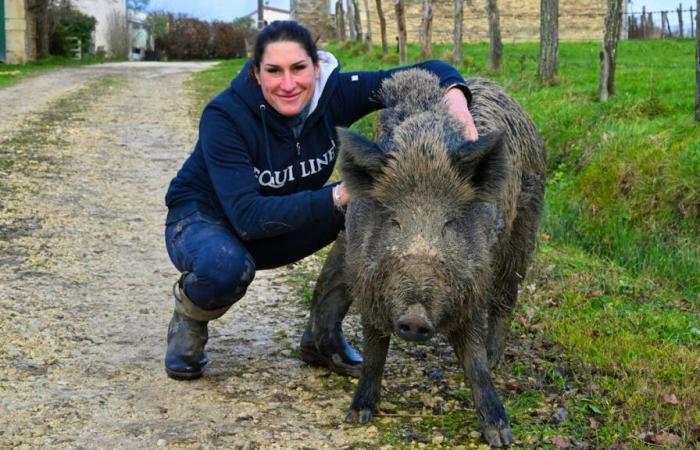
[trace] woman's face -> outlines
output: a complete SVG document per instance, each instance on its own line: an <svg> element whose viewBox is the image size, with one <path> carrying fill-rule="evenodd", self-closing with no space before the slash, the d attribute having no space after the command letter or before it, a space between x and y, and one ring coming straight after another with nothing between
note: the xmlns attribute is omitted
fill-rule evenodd
<svg viewBox="0 0 700 450"><path fill-rule="evenodd" d="M264 98L276 111L285 116L293 116L299 114L312 99L314 92L316 79L320 72L319 66L314 64L311 58L299 43L287 41L282 41L267 44L261 60L259 69L255 67L254 74L261 87Z"/></svg>

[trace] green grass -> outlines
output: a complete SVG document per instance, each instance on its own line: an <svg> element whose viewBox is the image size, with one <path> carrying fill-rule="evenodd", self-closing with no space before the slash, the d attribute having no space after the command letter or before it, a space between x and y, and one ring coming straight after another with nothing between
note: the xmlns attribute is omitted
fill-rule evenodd
<svg viewBox="0 0 700 450"><path fill-rule="evenodd" d="M494 378L508 411L519 448L554 448L562 436L591 449L625 443L629 448L664 447L663 432L677 436L679 449L700 447L700 238L700 125L693 120L695 82L694 73L694 41L687 40L621 42L618 53L617 94L604 104L597 100L599 43L560 43L560 76L555 86L542 86L537 79L537 43L505 45L502 71L490 74L486 69L488 44L464 45L465 61L458 67L465 77L484 76L495 80L523 105L537 124L547 144L549 177L540 246L522 293L505 359ZM446 375L441 381L397 377L398 370L388 365L384 399L393 414L375 419L379 432L370 446L415 447L416 442L432 443L435 436L444 436L443 446L475 446L481 441L471 433L478 428L471 399L453 356L441 358L438 346L432 348L426 361L414 359L415 348L399 345L399 362L442 368ZM369 53L356 44L333 44L329 46L346 70L372 70L396 65L396 55L382 57L378 50ZM198 91L200 106L214 93L226 87L242 62L226 62L214 71L197 75L207 87ZM308 300L319 265L295 265L290 281L298 287L300 296ZM432 392L444 398L448 407L421 405L420 392ZM353 126L371 136L374 118L366 118ZM450 46L434 46L435 58L449 57ZM410 46L409 61L414 62L419 48ZM567 412L562 421L554 418L559 408ZM405 388L418 385L413 394ZM343 390L334 385L328 390Z"/></svg>
<svg viewBox="0 0 700 450"><path fill-rule="evenodd" d="M94 58L87 58L78 61L67 57L50 56L38 61L20 65L0 64L0 88L13 84L35 74L45 71L68 67L75 67L92 64L100 63L101 61Z"/></svg>

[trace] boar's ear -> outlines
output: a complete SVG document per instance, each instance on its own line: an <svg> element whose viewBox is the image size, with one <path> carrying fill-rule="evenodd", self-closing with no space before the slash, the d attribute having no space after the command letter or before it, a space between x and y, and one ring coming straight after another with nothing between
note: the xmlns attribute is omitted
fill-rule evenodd
<svg viewBox="0 0 700 450"><path fill-rule="evenodd" d="M504 135L503 130L496 130L481 135L477 141L468 141L450 153L453 163L464 177L470 180L477 189L485 196L496 194L501 190L508 175L508 156L507 149L503 142Z"/></svg>
<svg viewBox="0 0 700 450"><path fill-rule="evenodd" d="M381 172L387 157L377 144L357 133L345 128L337 128L340 145L340 172L350 194L354 198L368 198L375 179Z"/></svg>

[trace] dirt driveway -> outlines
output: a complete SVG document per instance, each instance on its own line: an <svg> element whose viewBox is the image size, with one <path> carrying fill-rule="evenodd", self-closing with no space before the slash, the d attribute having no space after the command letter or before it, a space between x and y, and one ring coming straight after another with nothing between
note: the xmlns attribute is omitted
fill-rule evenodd
<svg viewBox="0 0 700 450"><path fill-rule="evenodd" d="M162 366L166 329L171 310L170 290L177 273L168 260L162 240L163 198L169 181L190 151L195 139L196 123L189 114L191 104L183 83L192 72L204 69L207 64L179 63L106 64L44 74L0 91L0 377L0 448L336 448L375 445L377 428L349 426L341 422L353 387L346 379L303 365L294 355L307 313L281 270L260 272L245 298L211 327L210 366L202 379L192 382L176 382L166 377Z"/></svg>

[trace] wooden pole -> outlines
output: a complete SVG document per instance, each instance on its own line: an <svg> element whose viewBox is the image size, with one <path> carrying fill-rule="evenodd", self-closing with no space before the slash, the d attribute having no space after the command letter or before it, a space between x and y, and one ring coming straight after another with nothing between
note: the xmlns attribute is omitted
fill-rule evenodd
<svg viewBox="0 0 700 450"><path fill-rule="evenodd" d="M558 22L559 0L541 0L540 9L540 47L539 66L538 70L540 79L542 82L550 85L555 83L557 78L559 54L558 39Z"/></svg>
<svg viewBox="0 0 700 450"><path fill-rule="evenodd" d="M398 32L399 58L400 64L405 65L407 62L407 37L405 13L404 0L394 0Z"/></svg>
<svg viewBox="0 0 700 450"><path fill-rule="evenodd" d="M452 61L454 65L459 66L463 64L463 54L462 50L463 32L463 0L455 0L454 9L454 16L453 49Z"/></svg>
<svg viewBox="0 0 700 450"><path fill-rule="evenodd" d="M700 27L700 14L696 14L695 20L696 38L696 96L695 119L696 121L700 121L700 35L697 31ZM697 7L696 12L700 10L700 0L697 0Z"/></svg>
<svg viewBox="0 0 700 450"><path fill-rule="evenodd" d="M432 0L423 0L423 9L420 27L420 36L421 52L420 59L427 60L432 58L432 25L433 19Z"/></svg>
<svg viewBox="0 0 700 450"><path fill-rule="evenodd" d="M364 0L364 6L366 14L366 28L365 41L367 46L367 50L370 51L372 50L373 42L372 43L371 19L369 7L369 0Z"/></svg>
<svg viewBox="0 0 700 450"><path fill-rule="evenodd" d="M679 4L679 6L677 10L679 27L679 34L680 38L684 38L684 33L682 8L682 4Z"/></svg>
<svg viewBox="0 0 700 450"><path fill-rule="evenodd" d="M386 26L386 20L383 11L382 4L382 0L376 0L377 13L379 17L380 27L382 46L382 53L386 55L388 52L388 46Z"/></svg>

